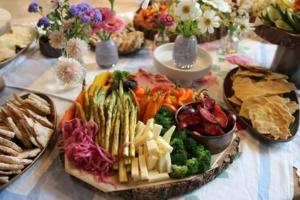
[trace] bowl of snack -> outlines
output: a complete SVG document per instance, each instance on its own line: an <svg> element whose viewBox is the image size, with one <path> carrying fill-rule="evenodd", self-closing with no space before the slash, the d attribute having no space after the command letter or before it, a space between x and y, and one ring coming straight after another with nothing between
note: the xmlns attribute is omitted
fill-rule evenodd
<svg viewBox="0 0 300 200"><path fill-rule="evenodd" d="M211 98L207 95L202 93L198 101L184 105L177 110L175 117L177 123L179 128L187 131L202 144L213 154L219 153L226 149L230 143L232 139L234 133L236 129L236 115L229 111L221 107L215 100Z"/></svg>
<svg viewBox="0 0 300 200"><path fill-rule="evenodd" d="M180 69L175 66L175 63L173 59L172 52L173 54L174 43L168 43L160 46L156 48L153 54L154 65L160 73L165 74L167 75L169 79L178 81L179 82L183 84L187 85L191 83L195 80L201 79L201 78L209 73L212 65L212 58L209 53L205 50L199 47L198 48L198 57L195 63L192 68L187 70L185 69Z"/></svg>

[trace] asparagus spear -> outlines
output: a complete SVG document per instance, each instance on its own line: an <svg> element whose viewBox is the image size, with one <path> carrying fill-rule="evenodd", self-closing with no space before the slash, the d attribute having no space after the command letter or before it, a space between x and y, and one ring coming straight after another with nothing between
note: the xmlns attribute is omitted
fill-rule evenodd
<svg viewBox="0 0 300 200"><path fill-rule="evenodd" d="M84 98L84 110L86 117L86 118L88 121L90 116L89 113L89 108L90 110L89 102L90 104L88 93L86 87L86 80L84 79L83 81L82 90Z"/></svg>
<svg viewBox="0 0 300 200"><path fill-rule="evenodd" d="M107 113L106 124L105 135L105 139L104 148L109 151L110 147L110 136L112 121L113 109L116 103L116 94L114 91L105 101L105 105Z"/></svg>
<svg viewBox="0 0 300 200"><path fill-rule="evenodd" d="M129 113L130 115L129 109L128 100L127 96L124 96L124 106L125 110L124 115L124 143L126 146L124 148L123 155L128 157L129 155L129 149L128 145L129 141Z"/></svg>
<svg viewBox="0 0 300 200"><path fill-rule="evenodd" d="M114 126L113 140L112 147L112 154L113 156L117 156L118 154L119 148L120 132L121 117L120 108L120 103L118 106L118 111L116 115L116 118Z"/></svg>
<svg viewBox="0 0 300 200"><path fill-rule="evenodd" d="M134 143L135 135L137 113L137 109L131 101L130 108L131 108L130 111L130 136L129 134L130 147L129 152L131 157L135 157L135 147Z"/></svg>
<svg viewBox="0 0 300 200"><path fill-rule="evenodd" d="M120 183L123 183L128 182L127 173L126 167L125 167L124 163L124 159L121 159L119 162L119 179Z"/></svg>

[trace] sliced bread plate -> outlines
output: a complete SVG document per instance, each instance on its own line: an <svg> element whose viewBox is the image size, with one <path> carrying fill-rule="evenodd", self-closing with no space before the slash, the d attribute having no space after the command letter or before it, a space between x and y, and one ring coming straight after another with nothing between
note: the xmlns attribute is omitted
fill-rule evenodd
<svg viewBox="0 0 300 200"><path fill-rule="evenodd" d="M263 142L270 143L274 143L287 142L291 140L296 134L299 126L299 109L296 107L295 112L291 113L291 117L294 119L288 127L289 136L285 138L274 138L267 134L263 134L253 127L253 125L250 119L243 116L240 116L241 121L246 125L252 135L259 140ZM241 105L235 104L230 98L234 96L233 83L233 76L238 72L239 68L238 67L231 70L227 75L224 81L223 87L224 91L224 99L227 104L233 111L236 115L240 114ZM289 99L289 101L293 101L297 107L298 101L296 91L292 90L281 94L277 95L283 98L281 99ZM283 79L289 78L283 75L271 72L270 70L257 67L253 67L255 74L255 70L259 70L256 72L267 73L272 73L273 79L279 78L278 80L282 81L286 83L288 82ZM259 80L260 78L258 74L256 78L255 76L252 80ZM270 88L271 93L272 93L274 89ZM246 67L245 67L244 69L250 69ZM246 87L244 90L248 90ZM240 104L243 104L242 100Z"/></svg>
<svg viewBox="0 0 300 200"><path fill-rule="evenodd" d="M57 121L57 116L55 107L53 102L47 95L36 93L24 94L26 95L16 96L8 101L1 107L0 146L0 190L5 188L11 184L20 177L35 164L45 151L49 145L54 140Z"/></svg>

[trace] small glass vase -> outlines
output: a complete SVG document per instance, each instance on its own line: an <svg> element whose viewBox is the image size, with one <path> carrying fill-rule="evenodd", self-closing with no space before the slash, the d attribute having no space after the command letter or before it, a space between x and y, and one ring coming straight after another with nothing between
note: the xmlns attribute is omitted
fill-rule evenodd
<svg viewBox="0 0 300 200"><path fill-rule="evenodd" d="M225 55L232 54L236 54L238 51L240 39L239 35L235 32L231 33L230 31L222 40L222 46L223 54Z"/></svg>
<svg viewBox="0 0 300 200"><path fill-rule="evenodd" d="M114 67L117 63L119 59L118 50L117 46L113 40L111 39L103 41L101 41L97 42L96 47L95 54L96 52L96 61L98 65L102 68L109 68Z"/></svg>
<svg viewBox="0 0 300 200"><path fill-rule="evenodd" d="M54 68L54 74L59 86L63 89L68 88L73 88L78 86L82 84L84 79L85 79L86 73L86 69L83 65L83 63L71 58L63 57L64 56L60 57L59 56L57 63Z"/></svg>
<svg viewBox="0 0 300 200"><path fill-rule="evenodd" d="M165 30L160 30L154 37L154 43L155 47L157 47L163 44L170 42L170 39L167 34Z"/></svg>
<svg viewBox="0 0 300 200"><path fill-rule="evenodd" d="M197 48L197 38L194 36L189 37L185 37L181 35L178 35L175 41L173 52L173 59L175 63L175 66L180 69L191 69L195 63L197 59L197 53L198 55Z"/></svg>

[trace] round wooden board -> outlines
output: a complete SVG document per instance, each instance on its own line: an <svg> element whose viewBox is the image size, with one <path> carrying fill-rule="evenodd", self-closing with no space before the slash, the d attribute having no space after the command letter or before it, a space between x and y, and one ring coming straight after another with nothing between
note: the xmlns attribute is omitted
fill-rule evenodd
<svg viewBox="0 0 300 200"><path fill-rule="evenodd" d="M203 174L186 178L181 180L175 180L171 182L162 184L158 183L151 185L140 186L143 184L136 187L115 191L105 192L100 191L101 187L101 183L96 183L93 178L89 177L90 175L87 173L83 173L82 171L74 173L65 166L66 172L81 180L80 184L82 184L90 188L92 188L97 192L101 193L102 195L117 196L130 200L140 199L147 200L159 200L166 199L177 196L181 195L186 194L195 190L213 180L219 175L231 164L238 153L239 149L240 138L237 135L233 140L229 147L224 151L218 160L214 165L213 169L210 170ZM66 163L63 154L61 154L62 163ZM94 185L94 188L91 186ZM98 188L99 190L95 189Z"/></svg>

